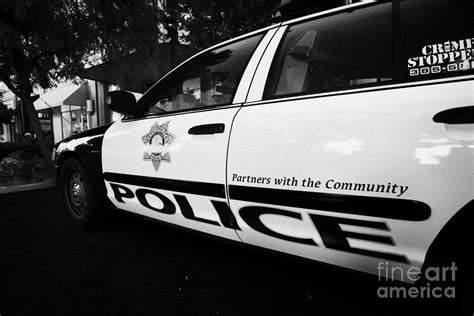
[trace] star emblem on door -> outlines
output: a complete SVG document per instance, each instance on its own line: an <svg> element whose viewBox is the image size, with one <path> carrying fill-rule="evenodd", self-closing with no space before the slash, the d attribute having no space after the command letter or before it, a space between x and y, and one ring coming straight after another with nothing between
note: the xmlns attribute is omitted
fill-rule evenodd
<svg viewBox="0 0 474 316"><path fill-rule="evenodd" d="M161 163L163 162L171 163L170 153L166 151L165 146L170 145L173 141L175 137L174 135L168 132L168 126L170 121L160 124L156 121L151 127L149 132L142 136L142 140L145 145L153 145L153 148L149 147L150 151L145 151L143 159L145 161L151 160L153 167L157 173Z"/></svg>

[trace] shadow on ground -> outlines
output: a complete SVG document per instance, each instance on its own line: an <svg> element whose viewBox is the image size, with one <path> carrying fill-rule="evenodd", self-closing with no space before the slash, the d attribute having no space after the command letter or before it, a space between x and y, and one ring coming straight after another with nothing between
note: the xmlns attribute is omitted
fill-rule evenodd
<svg viewBox="0 0 474 316"><path fill-rule="evenodd" d="M340 269L246 249L163 226L151 221L126 214L116 213L101 227L87 231L75 229L61 209L56 189L0 195L0 315L36 314L40 313L77 315L82 314L131 314L266 315L412 315L451 310L456 305L432 300L381 299L377 297L377 288L382 285L373 277Z"/></svg>

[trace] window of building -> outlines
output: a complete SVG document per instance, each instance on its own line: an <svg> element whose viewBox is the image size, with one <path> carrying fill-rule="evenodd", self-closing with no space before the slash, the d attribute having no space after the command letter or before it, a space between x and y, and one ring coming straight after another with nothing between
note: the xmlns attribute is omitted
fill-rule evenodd
<svg viewBox="0 0 474 316"><path fill-rule="evenodd" d="M392 50L392 3L384 3L352 11L343 12L290 26L279 48L267 82L265 97L270 98L294 95L309 94L366 86L385 84L392 80L393 67Z"/></svg>
<svg viewBox="0 0 474 316"><path fill-rule="evenodd" d="M474 45L474 2L470 0L412 0L401 2L401 21L403 36L402 44L404 75L407 80L423 80L448 76L472 74L474 69L473 49Z"/></svg>
<svg viewBox="0 0 474 316"><path fill-rule="evenodd" d="M241 77L252 54L263 35L257 35L216 49L197 56L176 70L157 85L145 96L142 104L145 103L145 115L150 115L224 105L231 104Z"/></svg>
<svg viewBox="0 0 474 316"><path fill-rule="evenodd" d="M85 125L86 127L87 121L84 112L86 112L84 108L79 106L63 105L61 113L62 123L62 137L63 139L72 135L77 134L85 130Z"/></svg>

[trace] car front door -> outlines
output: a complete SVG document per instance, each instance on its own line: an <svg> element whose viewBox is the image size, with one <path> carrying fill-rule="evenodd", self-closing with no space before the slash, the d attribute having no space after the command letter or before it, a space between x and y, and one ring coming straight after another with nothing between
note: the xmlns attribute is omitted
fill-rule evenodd
<svg viewBox="0 0 474 316"><path fill-rule="evenodd" d="M242 96L246 95L248 87L248 77L252 75L256 64L271 35L265 32L260 32L204 52L184 63L160 81L146 93L138 103L143 113L139 119L123 119L110 127L104 137L102 160L108 197L117 208L129 211L188 228L205 232L230 239L239 240L234 230L236 221L227 204L225 189L225 176L227 148L232 122L243 101Z"/></svg>

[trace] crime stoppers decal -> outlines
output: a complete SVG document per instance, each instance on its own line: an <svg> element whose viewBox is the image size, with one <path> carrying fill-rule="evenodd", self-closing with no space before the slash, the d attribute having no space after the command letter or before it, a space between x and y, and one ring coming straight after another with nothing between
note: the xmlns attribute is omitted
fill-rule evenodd
<svg viewBox="0 0 474 316"><path fill-rule="evenodd" d="M150 145L150 151L145 151L143 159L146 161L151 160L153 166L156 172L157 172L159 168L162 161L164 162L171 163L171 158L169 153L166 147L172 143L175 137L174 135L168 132L168 127L170 120L160 125L157 121L153 124L149 132L142 136L142 140L145 145Z"/></svg>
<svg viewBox="0 0 474 316"><path fill-rule="evenodd" d="M422 47L420 56L416 57L412 57L408 59L408 63L409 75L412 77L422 75L445 73L474 69L473 49L474 43L474 38L469 38L453 41L447 41L443 43L430 44Z"/></svg>

